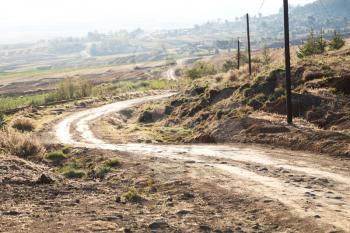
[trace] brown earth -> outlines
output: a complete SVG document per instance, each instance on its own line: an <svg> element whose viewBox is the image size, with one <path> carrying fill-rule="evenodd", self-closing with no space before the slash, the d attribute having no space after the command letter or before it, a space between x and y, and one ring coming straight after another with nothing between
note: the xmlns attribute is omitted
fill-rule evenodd
<svg viewBox="0 0 350 233"><path fill-rule="evenodd" d="M333 230L331 226L319 224L317 218L303 218L297 217L281 202L252 193L243 186L237 185L228 190L218 184L225 184L225 175L215 174L210 183L200 177L213 176L210 169L204 173L200 168L187 163L172 161L171 163L166 159L99 150L78 149L73 158L96 164L103 159L110 158L117 158L122 162L122 166L102 180L90 178L79 180L68 180L53 172L54 166L46 164L39 165L10 156L2 156L0 160L1 192L0 222L1 228L0 232L149 232L153 231L164 232L310 232L326 232L325 229ZM134 203L123 201L119 198L133 187L137 189L142 197L142 201ZM39 177L45 174L55 181L51 184L41 184Z"/></svg>

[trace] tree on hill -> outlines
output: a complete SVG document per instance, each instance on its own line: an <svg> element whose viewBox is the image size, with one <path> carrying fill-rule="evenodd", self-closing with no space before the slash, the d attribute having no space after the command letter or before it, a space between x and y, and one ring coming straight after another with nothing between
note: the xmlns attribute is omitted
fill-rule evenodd
<svg viewBox="0 0 350 233"><path fill-rule="evenodd" d="M329 44L330 49L333 50L337 50L341 48L345 45L345 41L344 40L340 33L338 33L335 29L334 34L334 35L332 39Z"/></svg>
<svg viewBox="0 0 350 233"><path fill-rule="evenodd" d="M298 57L301 58L318 54L321 54L325 52L327 44L325 40L324 39L324 33L322 29L320 33L317 37L317 34L316 36L313 30L311 30L309 35L305 43L305 44L300 47L299 46L299 50L297 54Z"/></svg>

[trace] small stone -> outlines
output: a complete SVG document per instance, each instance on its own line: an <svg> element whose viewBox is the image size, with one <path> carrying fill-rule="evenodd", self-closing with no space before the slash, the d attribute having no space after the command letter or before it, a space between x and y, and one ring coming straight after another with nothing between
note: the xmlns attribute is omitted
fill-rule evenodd
<svg viewBox="0 0 350 233"><path fill-rule="evenodd" d="M168 224L163 220L156 220L156 221L150 224L149 227L151 230L155 230L167 228L168 226Z"/></svg>
<svg viewBox="0 0 350 233"><path fill-rule="evenodd" d="M259 224L255 224L252 228L252 229L257 230L261 227L260 226Z"/></svg>
<svg viewBox="0 0 350 233"><path fill-rule="evenodd" d="M211 227L209 225L205 224L200 224L199 227L200 231L208 232L211 231Z"/></svg>
<svg viewBox="0 0 350 233"><path fill-rule="evenodd" d="M16 211L6 211L8 212L3 212L3 215L15 216L20 215L20 213Z"/></svg>
<svg viewBox="0 0 350 233"><path fill-rule="evenodd" d="M54 183L54 180L50 177L47 175L43 174L37 179L36 183L39 184L50 184Z"/></svg>
<svg viewBox="0 0 350 233"><path fill-rule="evenodd" d="M181 199L184 200L186 200L191 199L195 197L194 194L187 192L186 192L182 195Z"/></svg>
<svg viewBox="0 0 350 233"><path fill-rule="evenodd" d="M191 212L188 210L181 210L176 213L181 216L189 214Z"/></svg>

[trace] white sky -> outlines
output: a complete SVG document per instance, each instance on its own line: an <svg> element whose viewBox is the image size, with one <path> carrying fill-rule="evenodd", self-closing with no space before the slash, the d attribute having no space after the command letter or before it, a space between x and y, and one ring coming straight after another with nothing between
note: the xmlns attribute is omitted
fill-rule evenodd
<svg viewBox="0 0 350 233"><path fill-rule="evenodd" d="M219 18L233 20L236 16L240 16L248 12L254 15L258 13L259 8L263 0L150 0L0 0L0 43L8 43L32 41L42 38L46 39L56 36L77 36L93 30L108 31L123 29L134 29L138 27L150 29L189 27L196 23L203 23L210 20ZM264 15L269 14L276 13L282 5L283 0L265 0L265 3L261 11ZM302 5L315 0L290 0L290 4L296 5L300 4Z"/></svg>

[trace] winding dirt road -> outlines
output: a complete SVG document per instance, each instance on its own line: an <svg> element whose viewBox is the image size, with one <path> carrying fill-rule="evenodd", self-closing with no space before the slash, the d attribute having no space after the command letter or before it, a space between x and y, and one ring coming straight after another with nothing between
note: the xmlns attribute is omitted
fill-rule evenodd
<svg viewBox="0 0 350 233"><path fill-rule="evenodd" d="M248 194L279 202L288 207L288 211L301 218L310 219L327 232L350 232L350 165L348 161L326 156L261 147L244 145L167 145L133 144L124 145L107 143L100 139L95 137L90 128L91 123L103 116L129 108L146 102L159 100L171 96L171 94L147 97L109 104L104 106L75 113L67 117L58 124L55 129L56 137L61 143L78 147L95 148L128 152L142 156L151 156L178 162L183 161L184 166L190 166L201 171L192 173L193 179L204 179L228 190L239 187Z"/></svg>

